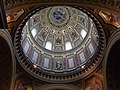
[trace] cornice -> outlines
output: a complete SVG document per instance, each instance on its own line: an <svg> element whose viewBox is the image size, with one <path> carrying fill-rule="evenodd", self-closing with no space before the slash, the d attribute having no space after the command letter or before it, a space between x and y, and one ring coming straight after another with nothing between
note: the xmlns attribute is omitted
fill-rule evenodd
<svg viewBox="0 0 120 90"><path fill-rule="evenodd" d="M55 0L6 0L4 1L6 10L13 8L19 7L23 6L21 7L33 5L35 6L36 5L43 5L44 3L44 6L49 4L50 6L50 4L53 5L59 4L59 5L63 4L61 5L65 4L70 5L75 5L88 6L92 6L93 7L106 9L110 10L114 12L120 12L120 1L118 0L59 0L61 1Z"/></svg>

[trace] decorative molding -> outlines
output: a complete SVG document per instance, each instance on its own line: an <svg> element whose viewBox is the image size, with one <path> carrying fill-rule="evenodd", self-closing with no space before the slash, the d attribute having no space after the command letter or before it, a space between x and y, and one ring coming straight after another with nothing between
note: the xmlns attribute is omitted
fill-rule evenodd
<svg viewBox="0 0 120 90"><path fill-rule="evenodd" d="M35 88L35 90L82 90L82 88L80 88L71 84L67 85L69 84L49 84L47 85L43 85L39 87Z"/></svg>
<svg viewBox="0 0 120 90"><path fill-rule="evenodd" d="M62 4L65 4L72 5L70 4L83 5L96 7L103 8L111 10L115 12L120 12L120 1L118 0L60 0L62 1L54 0L50 0L52 1L46 0L38 0L40 1L36 0L6 0L4 1L6 9L9 9L15 7L22 6L20 5L24 6L29 4L29 7L31 3L31 5L35 5L38 4L36 5L44 4L45 5L52 4L56 5L54 4L60 4L58 5Z"/></svg>
<svg viewBox="0 0 120 90"><path fill-rule="evenodd" d="M24 10L23 9L20 9L12 11L7 11L6 14L7 23L14 22L12 21L17 21L17 20L24 12Z"/></svg>
<svg viewBox="0 0 120 90"><path fill-rule="evenodd" d="M35 13L41 9L42 8L44 7L42 7L37 9L36 9L30 13L29 14L21 23L18 28L15 35L14 42L16 50L16 55L18 59L19 62L24 69L33 76L34 76L39 79L42 80L49 82L61 83L70 82L80 79L88 75L94 71L97 66L101 63L103 56L103 55L105 48L106 41L104 31L101 25L97 20L95 17L85 10L83 11L86 13L92 18L95 23L96 26L99 32L98 32L100 36L100 44L99 48L98 53L94 60L83 69L82 70L72 74L67 74L64 76L57 76L53 74L51 76L49 72L48 73L42 70L43 69L39 70L38 69L33 67L33 65L32 65L26 61L21 51L20 44L20 37L22 29L24 25L29 18L30 17ZM77 8L79 8L78 6Z"/></svg>
<svg viewBox="0 0 120 90"><path fill-rule="evenodd" d="M25 76L21 77L20 77L16 79L15 84L15 90L33 90L32 87L32 83L30 79L25 77Z"/></svg>
<svg viewBox="0 0 120 90"><path fill-rule="evenodd" d="M99 14L103 19L106 23L110 24L118 28L120 28L120 19L119 15L106 11L101 10L99 13Z"/></svg>
<svg viewBox="0 0 120 90"><path fill-rule="evenodd" d="M103 84L101 79L95 76L93 76L89 78L86 82L86 90L103 90Z"/></svg>

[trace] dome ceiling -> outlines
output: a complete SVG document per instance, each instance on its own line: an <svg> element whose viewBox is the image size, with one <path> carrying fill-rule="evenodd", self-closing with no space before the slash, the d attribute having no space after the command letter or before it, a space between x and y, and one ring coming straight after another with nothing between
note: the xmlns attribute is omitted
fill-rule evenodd
<svg viewBox="0 0 120 90"><path fill-rule="evenodd" d="M32 65L34 69L40 70L45 73L49 73L51 75L61 75L72 74L73 72L80 71L87 67L92 60L93 56L96 57L95 55L98 51L100 43L100 39L98 30L96 25L92 19L85 12L88 12L83 9L78 9L73 7L65 6L52 6L36 11L33 15L28 18L23 27L20 35L21 39L20 41L22 53L25 59L23 60L28 63L29 63L30 67ZM100 25L99 22L98 25Z"/></svg>
<svg viewBox="0 0 120 90"><path fill-rule="evenodd" d="M26 56L36 65L38 64L38 63L41 59L40 60L39 55L42 55L43 62L43 66L44 68L49 70L49 69L53 68L53 70L57 70L61 69L62 71L74 68L76 68L78 63L77 59L75 59L75 54L76 56L76 58L80 58L79 61L79 65L81 65L88 61L90 58L95 52L97 48L98 44L98 37L99 39L96 29L96 27L91 19L83 12L77 9L71 7L65 6L55 6L53 7L49 7L42 10L33 15L26 23L26 24L23 29L22 40L21 42L23 50ZM30 56L30 52L32 52L31 54ZM37 65L39 66L41 66L42 65ZM31 49L30 50L30 51L27 50ZM64 62L67 61L66 63ZM54 61L53 59L54 57Z"/></svg>

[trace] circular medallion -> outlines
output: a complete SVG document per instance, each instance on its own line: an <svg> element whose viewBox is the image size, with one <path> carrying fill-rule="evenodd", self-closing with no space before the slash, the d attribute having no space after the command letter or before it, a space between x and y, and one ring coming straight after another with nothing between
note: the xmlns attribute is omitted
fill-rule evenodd
<svg viewBox="0 0 120 90"><path fill-rule="evenodd" d="M48 15L49 17L49 21L51 24L56 26L57 27L63 26L63 25L67 24L70 16L68 8L64 7L56 6L58 7L52 7L49 11Z"/></svg>

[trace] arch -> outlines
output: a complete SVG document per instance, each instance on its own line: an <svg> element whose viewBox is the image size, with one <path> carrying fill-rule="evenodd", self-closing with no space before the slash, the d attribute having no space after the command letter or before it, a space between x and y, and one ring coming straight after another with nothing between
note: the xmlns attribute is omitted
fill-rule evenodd
<svg viewBox="0 0 120 90"><path fill-rule="evenodd" d="M103 64L104 68L103 67L104 72L104 86L105 90L115 90L113 89L118 90L120 87L119 82L120 84L119 73L116 71L118 71L120 67L119 63L120 65L120 59L119 61L120 57L120 31L118 31L114 33L109 40L110 40L108 44L105 57L103 62L104 66Z"/></svg>
<svg viewBox="0 0 120 90"><path fill-rule="evenodd" d="M10 10L9 9L14 7L15 8L21 5L23 6L21 7L26 7L26 5L27 3L30 7L31 5L35 7L37 2L37 6L39 3L39 5L44 4L47 6L49 4L47 3L55 5L57 4L61 5L59 4L66 4L70 5L73 4L78 5L91 7L96 8L108 10L112 10L112 11L117 13L118 12L120 11L120 7L119 9L120 5L120 1L118 0L81 0L83 1L79 0L61 0L63 1L51 0L52 1L48 0L41 0L43 1L39 0L41 1L35 0L15 0L17 1L11 0L7 0L4 2L5 4L6 9ZM20 3L17 3L18 2Z"/></svg>
<svg viewBox="0 0 120 90"><path fill-rule="evenodd" d="M13 49L12 42L10 35L8 31L3 29L0 29L0 72L1 70L0 74L1 72L0 77L1 83L0 81L0 86L2 90L13 90L14 88L14 82L15 68L15 58Z"/></svg>
<svg viewBox="0 0 120 90"><path fill-rule="evenodd" d="M62 84L48 84L50 85L45 85L41 86L38 90L82 90L76 86L72 85Z"/></svg>
<svg viewBox="0 0 120 90"><path fill-rule="evenodd" d="M106 73L107 80L108 90L112 90L116 89L116 90L120 89L120 84L119 86L120 82L119 73L120 69L119 71L120 67L120 38L119 40L115 42L115 43L112 47L110 51L108 56L106 68L106 71L107 75Z"/></svg>

